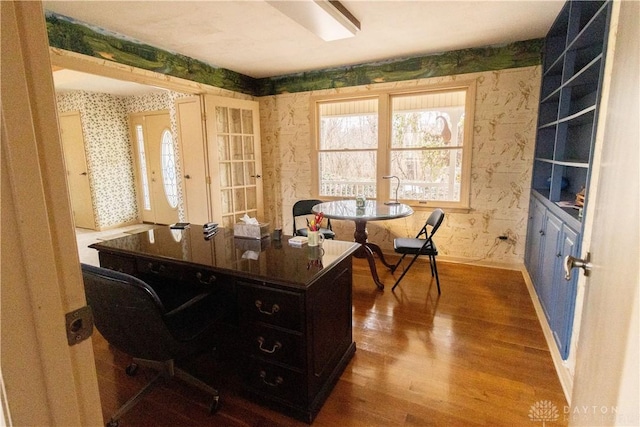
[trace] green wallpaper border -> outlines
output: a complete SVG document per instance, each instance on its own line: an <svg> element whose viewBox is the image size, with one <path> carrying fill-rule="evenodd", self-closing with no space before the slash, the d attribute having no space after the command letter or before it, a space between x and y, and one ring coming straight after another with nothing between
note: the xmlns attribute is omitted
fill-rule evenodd
<svg viewBox="0 0 640 427"><path fill-rule="evenodd" d="M97 28L88 24L47 11L45 15L50 46L123 64L258 97L272 95L364 85L376 83L400 81L540 65L544 39L534 39L497 46L465 49L429 55L383 61L258 79L223 68L215 67L189 57L159 49L133 40L127 37Z"/></svg>

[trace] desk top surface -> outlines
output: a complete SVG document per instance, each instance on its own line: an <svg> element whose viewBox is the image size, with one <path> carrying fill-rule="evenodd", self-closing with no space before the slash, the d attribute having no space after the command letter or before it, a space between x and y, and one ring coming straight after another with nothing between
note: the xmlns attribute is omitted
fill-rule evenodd
<svg viewBox="0 0 640 427"><path fill-rule="evenodd" d="M312 210L316 213L322 212L326 218L336 219L360 221L389 220L409 216L414 213L413 209L409 206L405 204L388 205L372 200L365 200L365 207L357 207L355 200L339 200L335 201L325 202L314 206Z"/></svg>
<svg viewBox="0 0 640 427"><path fill-rule="evenodd" d="M309 285L338 263L358 249L360 244L353 242L326 240L321 248L305 246L295 247L288 244L289 236L282 236L282 241L272 241L269 237L258 240L234 238L233 230L222 228L209 240L205 239L201 225L191 224L187 229L172 229L167 226L160 226L151 230L93 244L89 246L101 252L147 258L187 265L197 268L206 268L256 280L264 280L302 287Z"/></svg>

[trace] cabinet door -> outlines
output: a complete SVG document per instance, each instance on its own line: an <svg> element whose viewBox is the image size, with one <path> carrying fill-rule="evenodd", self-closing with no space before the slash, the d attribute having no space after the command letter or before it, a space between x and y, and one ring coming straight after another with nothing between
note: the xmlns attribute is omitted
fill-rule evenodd
<svg viewBox="0 0 640 427"><path fill-rule="evenodd" d="M540 276L539 278L540 268L540 261L542 246L542 242L544 230L545 208L537 199L531 197L530 207L526 257L527 267L535 287L539 293Z"/></svg>
<svg viewBox="0 0 640 427"><path fill-rule="evenodd" d="M543 245L539 276L540 277L539 284L537 288L539 298L550 326L553 327L552 319L555 311L556 297L555 293L556 287L555 283L556 277L556 266L561 255L559 246L561 237L563 222L556 216L547 210L544 223Z"/></svg>
<svg viewBox="0 0 640 427"><path fill-rule="evenodd" d="M554 284L556 288L556 298L555 309L552 317L551 328L562 357L565 360L569 352L570 337L572 328L575 304L577 285L577 274L573 274L570 281L566 280L563 266L564 258L569 255L578 256L578 233L565 225L563 225L562 231L560 256L557 260L554 277Z"/></svg>

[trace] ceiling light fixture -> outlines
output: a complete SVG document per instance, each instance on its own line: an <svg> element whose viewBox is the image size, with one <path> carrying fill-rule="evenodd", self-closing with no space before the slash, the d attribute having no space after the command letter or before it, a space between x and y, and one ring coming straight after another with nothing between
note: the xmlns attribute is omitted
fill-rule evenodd
<svg viewBox="0 0 640 427"><path fill-rule="evenodd" d="M273 1L267 0L268 5L269 4L296 22L326 41L332 41L352 37L360 30L360 23L339 1L329 0L321 0Z"/></svg>

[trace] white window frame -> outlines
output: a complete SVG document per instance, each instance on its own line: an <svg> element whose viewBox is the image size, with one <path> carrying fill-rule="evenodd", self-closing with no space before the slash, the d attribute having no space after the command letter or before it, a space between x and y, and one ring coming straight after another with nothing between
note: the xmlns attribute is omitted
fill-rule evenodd
<svg viewBox="0 0 640 427"><path fill-rule="evenodd" d="M472 154L476 93L476 80L468 80L444 84L416 86L410 89L392 89L349 94L338 94L312 97L310 107L311 113L312 145L312 196L325 200L337 200L341 197L335 197L320 195L319 180L320 130L319 107L321 103L377 98L378 102L378 141L376 181L376 200L381 201L392 200L395 196L396 180L383 180L383 176L390 175L391 165L391 97L398 95L416 95L427 93L466 90L465 104L464 135L463 133L460 197L460 201L449 201L435 200L431 201L398 199L399 201L415 208L432 208L436 207L466 210L470 209L470 197Z"/></svg>

